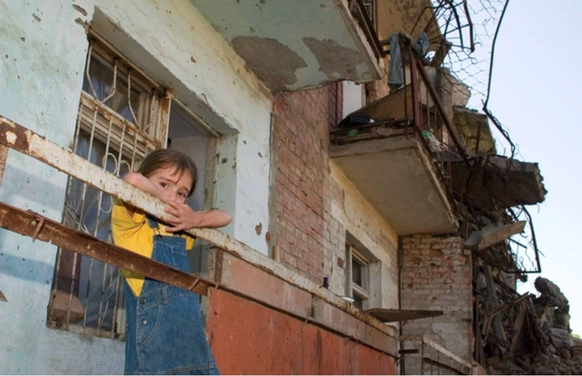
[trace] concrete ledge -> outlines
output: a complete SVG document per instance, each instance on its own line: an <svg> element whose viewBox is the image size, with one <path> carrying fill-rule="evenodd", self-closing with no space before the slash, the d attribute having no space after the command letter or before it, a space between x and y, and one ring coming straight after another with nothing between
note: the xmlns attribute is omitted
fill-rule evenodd
<svg viewBox="0 0 582 376"><path fill-rule="evenodd" d="M228 254L223 253L222 261L221 280L217 282L233 290L249 296L259 301L306 319L311 316L312 302L312 295L306 291L298 288L240 259Z"/></svg>

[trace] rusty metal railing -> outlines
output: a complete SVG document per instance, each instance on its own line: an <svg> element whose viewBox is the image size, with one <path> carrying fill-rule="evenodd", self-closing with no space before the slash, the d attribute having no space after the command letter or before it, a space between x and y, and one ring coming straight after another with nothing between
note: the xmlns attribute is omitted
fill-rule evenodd
<svg viewBox="0 0 582 376"><path fill-rule="evenodd" d="M55 244L122 268L127 269L157 280L204 294L208 289L217 285L195 275L178 271L172 268L113 245L49 219L37 213L28 212L0 203L0 227L30 237ZM164 218L166 203L135 187L109 172L32 131L0 115L0 153L3 146L34 158L56 169L152 215L157 218ZM251 248L245 244L215 229L194 228L184 232L212 244L217 248L238 258L300 289L308 292L313 296L363 322L391 337L395 337L395 330L369 314L362 311L329 290L320 286L308 278L293 271L276 261ZM301 318L307 322L311 317ZM365 343L374 349L373 344ZM269 305L261 300L261 304Z"/></svg>
<svg viewBox="0 0 582 376"><path fill-rule="evenodd" d="M466 151L457 134L455 129L451 123L452 115L447 113L439 95L436 90L431 79L420 60L416 58L412 50L408 48L408 55L410 59L410 84L408 89L406 83L404 90L411 90L411 112L408 114L408 103L405 104L406 117L410 116L415 130L420 137L427 151L433 156L433 160L449 192L452 193L452 163L462 161L468 163ZM405 94L405 103L407 98Z"/></svg>

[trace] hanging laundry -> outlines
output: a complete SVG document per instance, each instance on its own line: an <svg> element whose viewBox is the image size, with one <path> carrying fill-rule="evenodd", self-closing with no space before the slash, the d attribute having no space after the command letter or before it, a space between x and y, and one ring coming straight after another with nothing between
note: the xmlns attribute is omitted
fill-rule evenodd
<svg viewBox="0 0 582 376"><path fill-rule="evenodd" d="M390 38L390 57L388 77L388 84L391 91L397 90L399 88L403 85L403 76L402 61L400 47L399 43L400 33L394 33Z"/></svg>
<svg viewBox="0 0 582 376"><path fill-rule="evenodd" d="M404 74L402 64L402 57L400 47L400 38L405 37L411 41L411 37L405 33L402 32L393 34L390 38L390 59L388 77L388 84L391 91L396 90L402 86L404 81ZM413 44L413 50L418 57L422 58L427 54L429 47L429 41L426 33L422 32Z"/></svg>

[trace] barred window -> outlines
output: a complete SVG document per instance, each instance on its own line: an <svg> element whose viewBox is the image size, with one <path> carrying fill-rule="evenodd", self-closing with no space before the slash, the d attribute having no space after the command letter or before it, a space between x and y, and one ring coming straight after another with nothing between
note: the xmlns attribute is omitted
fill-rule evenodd
<svg viewBox="0 0 582 376"><path fill-rule="evenodd" d="M172 132L170 124L175 123L180 137L191 137L196 140L187 145L196 145L200 175L198 181L204 182L208 134L197 126L186 110L162 87L143 73L130 61L96 35L90 34L91 40L88 53L82 94L80 100L73 152L108 171L120 177L137 168L145 156L153 150L164 148ZM125 317L123 297L123 276L118 268L64 249L59 249L48 312L47 326L97 336L125 339ZM112 243L110 226L113 200L110 196L70 176L67 188L63 219L65 225ZM204 198L198 194L195 199L200 210L204 204Z"/></svg>

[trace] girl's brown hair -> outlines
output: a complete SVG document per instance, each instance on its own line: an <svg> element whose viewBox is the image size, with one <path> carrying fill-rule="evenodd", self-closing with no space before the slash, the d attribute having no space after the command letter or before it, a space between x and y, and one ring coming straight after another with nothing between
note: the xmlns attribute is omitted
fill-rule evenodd
<svg viewBox="0 0 582 376"><path fill-rule="evenodd" d="M188 173L192 178L193 184L187 196L191 196L195 189L197 182L197 169L192 159L183 153L172 149L162 149L151 152L143 161L137 171L146 177L148 177L156 171L160 169L171 167L175 168L175 173L181 178L184 173Z"/></svg>

